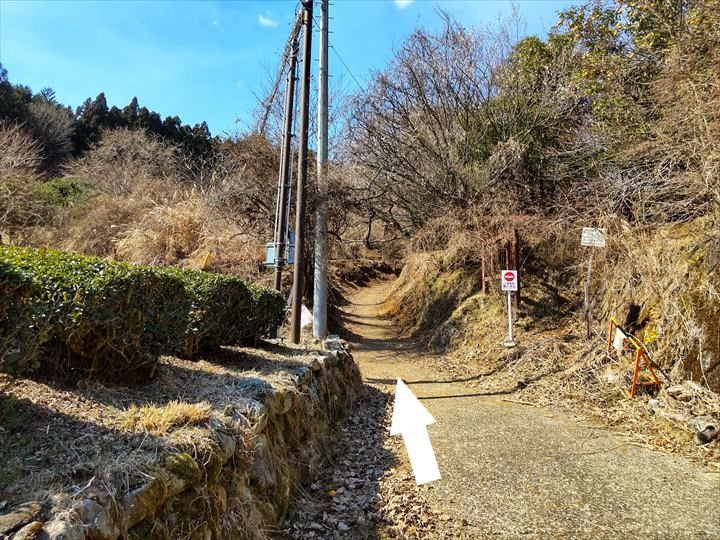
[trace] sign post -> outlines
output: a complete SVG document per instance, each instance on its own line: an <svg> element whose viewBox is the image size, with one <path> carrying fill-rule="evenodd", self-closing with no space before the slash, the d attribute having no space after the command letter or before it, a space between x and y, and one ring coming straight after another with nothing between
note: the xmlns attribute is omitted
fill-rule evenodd
<svg viewBox="0 0 720 540"><path fill-rule="evenodd" d="M606 229L583 227L581 237L581 246L595 248L604 248L606 244ZM591 249L588 265L588 273L584 288L584 295L583 312L586 324L586 338L591 339L591 311L589 297L589 292L592 274L592 258L593 252Z"/></svg>
<svg viewBox="0 0 720 540"><path fill-rule="evenodd" d="M518 272L515 270L501 270L501 290L507 292L508 325L508 337L504 344L507 347L515 347L516 344L513 338L512 298L512 293L518 291Z"/></svg>

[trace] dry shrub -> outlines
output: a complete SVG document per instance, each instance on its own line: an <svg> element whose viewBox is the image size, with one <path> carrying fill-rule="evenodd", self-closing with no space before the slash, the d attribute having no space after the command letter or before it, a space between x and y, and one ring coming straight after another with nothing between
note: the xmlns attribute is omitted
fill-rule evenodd
<svg viewBox="0 0 720 540"><path fill-rule="evenodd" d="M200 248L200 254L211 253L211 267L215 270L225 273L241 275L253 281L270 280L270 275L266 270L263 263L264 259L264 244L255 237L244 233L237 229L229 229L230 224L219 221L212 224L211 233Z"/></svg>
<svg viewBox="0 0 720 540"><path fill-rule="evenodd" d="M673 46L665 58L658 77L650 86L656 118L651 125L651 133L644 142L628 146L621 157L626 164L619 173L607 175L608 197L613 201L613 210L630 221L661 223L689 221L712 211L712 206L720 202L720 50L718 46L720 17L716 2L694 6L705 11L703 18L708 27L694 35L692 31L682 40Z"/></svg>
<svg viewBox="0 0 720 540"><path fill-rule="evenodd" d="M61 213L55 227L34 231L35 243L50 245L71 251L98 256L116 256L117 246L130 230L156 207L173 205L177 201L182 200L187 196L165 181L149 180L137 184L131 192L125 195L102 193L86 200Z"/></svg>
<svg viewBox="0 0 720 540"><path fill-rule="evenodd" d="M694 27L695 31L683 42L679 43L667 57L663 71L654 87L655 96L663 112L658 131L663 141L667 141L673 150L692 164L695 172L692 176L682 175L676 185L690 184L696 199L700 198L718 203L720 199L720 47L720 4L714 0L700 7L703 23Z"/></svg>
<svg viewBox="0 0 720 540"><path fill-rule="evenodd" d="M114 256L117 243L126 229L139 219L146 212L153 206L149 199L132 197L121 197L104 194L93 198L84 203L69 210L65 217L61 226L47 233L46 243L64 250L105 257Z"/></svg>
<svg viewBox="0 0 720 540"><path fill-rule="evenodd" d="M131 229L125 232L122 239L117 244L117 256L122 260L139 264L174 264L189 257L193 253L197 251L203 238L205 223L207 216L207 208L201 200L196 198L182 201L174 205L164 205L153 208Z"/></svg>
<svg viewBox="0 0 720 540"><path fill-rule="evenodd" d="M521 236L523 245L537 245L556 233L565 233L565 227L549 221L541 216L523 215L507 216L488 212L482 206L456 212L431 220L414 235L410 243L411 251L417 253L430 253L434 262L442 269L448 270L481 268L483 255L487 261L498 248L497 241L504 242L512 238L513 229L518 229Z"/></svg>
<svg viewBox="0 0 720 540"><path fill-rule="evenodd" d="M221 158L217 173L215 187L208 195L208 201L211 206L226 215L232 217L245 232L271 233L274 219L278 168L279 168L278 151L267 139L257 134L253 134L242 139L224 142L221 148Z"/></svg>
<svg viewBox="0 0 720 540"><path fill-rule="evenodd" d="M2 243L2 233L7 232L11 240L17 240L16 236L27 226L38 219L42 212L37 200L33 195L34 188L40 181L37 175L37 168L41 161L40 147L30 134L20 126L4 121L0 121L0 243Z"/></svg>
<svg viewBox="0 0 720 540"><path fill-rule="evenodd" d="M198 193L191 193L188 197L177 200L168 200L163 204L149 208L145 215L123 231L116 247L116 255L119 259L138 264L159 264L208 269L230 274L240 274L247 278L257 279L262 271L264 256L262 242L249 234L245 234L236 222L224 218L217 209L212 208Z"/></svg>
<svg viewBox="0 0 720 540"><path fill-rule="evenodd" d="M435 320L436 323L440 323L440 319L435 319L437 314L433 306L435 283L441 278L443 273L432 254L424 253L419 253L408 256L400 276L389 293L385 308L386 314L394 317L403 331L407 333L428 330L429 322Z"/></svg>
<svg viewBox="0 0 720 540"><path fill-rule="evenodd" d="M148 405L138 406L134 404L121 413L121 422L123 429L130 431L141 431L156 434L168 433L171 429L202 424L210 420L212 413L212 408L209 402L203 402L192 404L176 401L171 401L165 406Z"/></svg>
<svg viewBox="0 0 720 540"><path fill-rule="evenodd" d="M130 193L137 183L141 183L151 179L161 180L176 179L179 171L179 160L177 148L160 138L142 131L123 129L104 131L98 145L80 158L70 163L65 169L69 175L81 178L93 183L97 188L108 193L121 195Z"/></svg>
<svg viewBox="0 0 720 540"><path fill-rule="evenodd" d="M136 264L157 264L209 269L230 274L237 274L257 280L263 271L264 254L262 241L256 237L245 233L235 222L224 218L218 211L208 206L202 196L194 192L187 193L171 192L168 185L162 182L148 182L145 187L139 186L127 196L101 194L69 209L57 227L34 231L35 243L55 246L65 250L99 256L115 258Z"/></svg>
<svg viewBox="0 0 720 540"><path fill-rule="evenodd" d="M274 198L277 172L275 150L262 136L224 143L210 182L202 186L191 186L184 180L176 148L157 138L140 131L121 129L103 132L99 145L65 167L66 172L90 185L95 196L67 209L55 209L54 220L21 229L30 243L143 264L161 264L210 269L256 279L263 273L264 242L270 239L274 209L271 202ZM38 159L32 141L18 128L6 132L9 148L18 148L17 155L25 157L11 160L7 153L0 156L0 164L6 171L31 172ZM26 213L30 206L23 201L22 208ZM32 214L20 224L27 225Z"/></svg>
<svg viewBox="0 0 720 540"><path fill-rule="evenodd" d="M37 142L32 138L31 134L20 126L6 121L0 121L0 147L2 151L0 155L0 179L4 180L11 177L20 176L33 176L37 172L37 168L41 161L40 148Z"/></svg>
<svg viewBox="0 0 720 540"><path fill-rule="evenodd" d="M464 228L462 221L455 215L447 215L429 221L413 235L410 245L411 249L416 252L430 252L445 249L453 236Z"/></svg>

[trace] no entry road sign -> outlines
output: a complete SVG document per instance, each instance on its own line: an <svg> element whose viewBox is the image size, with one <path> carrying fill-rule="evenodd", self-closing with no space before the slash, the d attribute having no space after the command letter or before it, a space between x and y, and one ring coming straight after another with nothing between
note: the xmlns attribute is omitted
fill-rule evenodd
<svg viewBox="0 0 720 540"><path fill-rule="evenodd" d="M501 289L504 291L514 292L518 291L518 285L517 270L501 270Z"/></svg>

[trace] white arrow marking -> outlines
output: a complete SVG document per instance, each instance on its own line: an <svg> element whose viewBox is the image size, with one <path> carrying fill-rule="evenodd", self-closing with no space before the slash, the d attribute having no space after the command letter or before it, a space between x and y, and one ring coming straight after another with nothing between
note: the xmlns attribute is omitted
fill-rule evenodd
<svg viewBox="0 0 720 540"><path fill-rule="evenodd" d="M398 378L397 383L390 435L402 434L416 481L418 485L441 479L437 463L426 426L435 422L434 418L413 394L404 382Z"/></svg>

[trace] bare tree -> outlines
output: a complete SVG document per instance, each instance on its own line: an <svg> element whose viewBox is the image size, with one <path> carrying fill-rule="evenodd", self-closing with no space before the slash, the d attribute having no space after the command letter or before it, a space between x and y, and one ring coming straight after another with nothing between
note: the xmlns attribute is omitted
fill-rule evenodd
<svg viewBox="0 0 720 540"><path fill-rule="evenodd" d="M522 21L517 17L484 30L466 28L446 14L442 13L444 28L436 34L423 29L416 30L401 46L388 69L375 75L367 93L355 97L345 158L354 164L360 183L354 188L364 192L365 206L372 205L371 218L381 219L401 230L414 230L429 219L453 209L463 209L498 198L505 207L546 203L558 183L556 175L548 179L554 161L580 162L590 148L585 146L582 153L577 153L576 136L583 124L587 106L570 80L566 66L572 51L554 49L534 38L527 43L520 39Z"/></svg>
<svg viewBox="0 0 720 540"><path fill-rule="evenodd" d="M177 147L160 138L142 131L124 129L103 131L99 144L80 158L68 164L65 168L66 172L86 179L105 192L118 195L130 193L135 183L153 179L176 179L180 170L180 154Z"/></svg>
<svg viewBox="0 0 720 540"><path fill-rule="evenodd" d="M41 145L43 153L42 168L46 171L55 172L60 164L69 156L73 148L72 139L75 121L70 111L46 99L45 99L32 102L29 106L29 120L34 135ZM46 96L52 97L46 89Z"/></svg>
<svg viewBox="0 0 720 540"><path fill-rule="evenodd" d="M28 225L39 218L40 209L34 194L34 188L40 181L37 175L37 168L40 164L42 158L38 144L26 129L20 126L4 121L0 121L0 175L0 244L3 240L2 233L6 233L11 241Z"/></svg>

